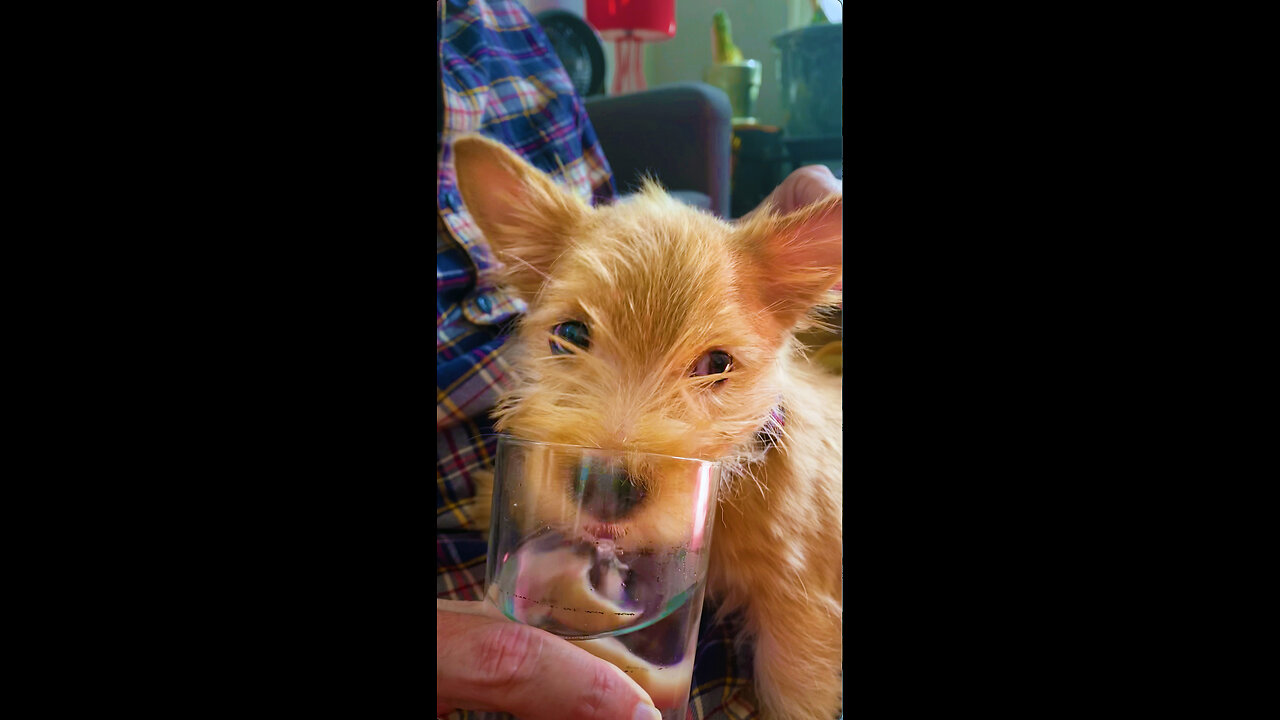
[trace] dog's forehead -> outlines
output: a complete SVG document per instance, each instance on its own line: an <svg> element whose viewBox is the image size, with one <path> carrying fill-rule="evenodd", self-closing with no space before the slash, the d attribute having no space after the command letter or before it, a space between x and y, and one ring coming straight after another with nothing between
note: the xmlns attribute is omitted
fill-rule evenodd
<svg viewBox="0 0 1280 720"><path fill-rule="evenodd" d="M706 293L720 291L733 281L728 269L727 231L711 218L704 218L697 214L647 214L640 217L623 217L623 222L602 222L574 242L570 270L577 281L610 293L597 299L604 305L614 304L630 306L640 304L655 310L660 308L687 310Z"/></svg>
<svg viewBox="0 0 1280 720"><path fill-rule="evenodd" d="M729 254L730 226L710 216L691 210L667 198L666 202L638 201L597 212L593 222L586 225L573 244L583 261L579 266L589 272L616 269L621 275L602 274L598 279L605 283L636 288L672 283L676 279L714 281L716 276L708 270L724 266Z"/></svg>
<svg viewBox="0 0 1280 720"><path fill-rule="evenodd" d="M562 278L579 296L581 303L617 321L628 317L631 325L656 323L676 327L693 320L704 320L729 304L733 291L732 261L728 241L729 229L715 219L692 212L648 212L621 212L603 215L578 238L566 254Z"/></svg>

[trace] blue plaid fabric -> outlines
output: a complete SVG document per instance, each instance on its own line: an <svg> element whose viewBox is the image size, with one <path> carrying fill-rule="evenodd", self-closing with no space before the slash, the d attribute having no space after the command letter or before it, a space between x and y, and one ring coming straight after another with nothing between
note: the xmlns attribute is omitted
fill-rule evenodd
<svg viewBox="0 0 1280 720"><path fill-rule="evenodd" d="M514 0L448 0L438 4L438 56L443 112L437 136L437 597L458 600L479 600L483 593L487 536L467 529L469 503L474 494L474 473L492 468L496 442L488 415L511 374L502 352L508 324L526 310L521 301L495 286L495 265L486 245L458 195L451 153L452 138L474 131L504 143L569 190L595 202L615 197L612 175L581 102L543 32L522 5ZM702 616L688 716L693 720L753 720L758 717L749 675L750 661L735 650L736 621L717 622L709 602ZM456 710L449 718L482 718L494 715Z"/></svg>

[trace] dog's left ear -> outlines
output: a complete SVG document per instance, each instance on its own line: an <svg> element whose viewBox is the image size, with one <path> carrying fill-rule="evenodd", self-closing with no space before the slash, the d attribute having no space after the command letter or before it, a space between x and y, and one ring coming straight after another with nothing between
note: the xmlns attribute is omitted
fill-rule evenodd
<svg viewBox="0 0 1280 720"><path fill-rule="evenodd" d="M814 306L822 303L830 289L842 279L842 195L836 194L786 215L776 215L771 208L763 208L736 230L744 257L747 281L754 287L760 300L784 328L790 328Z"/></svg>
<svg viewBox="0 0 1280 720"><path fill-rule="evenodd" d="M558 187L549 177L502 144L478 135L467 135L456 140L453 149L458 187L463 203L479 228L497 260L504 264L503 283L530 300L541 286L555 260L561 255L571 233L578 223L590 213L590 207L579 197Z"/></svg>

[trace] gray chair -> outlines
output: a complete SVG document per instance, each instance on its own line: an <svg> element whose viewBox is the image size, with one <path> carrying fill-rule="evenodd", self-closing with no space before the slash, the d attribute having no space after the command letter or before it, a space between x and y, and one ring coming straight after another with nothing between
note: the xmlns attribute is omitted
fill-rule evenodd
<svg viewBox="0 0 1280 720"><path fill-rule="evenodd" d="M732 147L731 107L727 96L721 89L702 83L678 83L616 97L595 96L584 99L585 108L613 172L618 193L626 194L638 190L641 173L650 172L676 197L689 204L707 209L724 219L730 217L730 170Z"/></svg>

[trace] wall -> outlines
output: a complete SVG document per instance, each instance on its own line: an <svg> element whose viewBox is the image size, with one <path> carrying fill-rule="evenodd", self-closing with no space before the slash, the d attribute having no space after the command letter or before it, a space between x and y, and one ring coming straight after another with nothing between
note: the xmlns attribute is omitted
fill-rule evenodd
<svg viewBox="0 0 1280 720"><path fill-rule="evenodd" d="M778 85L778 55L769 42L774 35L807 24L813 15L811 0L676 0L677 36L665 42L646 45L644 64L646 79L650 87L677 82L702 82L705 69L711 64L711 18L715 10L723 8L730 18L734 41L748 59L754 59L762 63L762 83L757 103L756 117L763 124L780 124L782 120L781 95ZM552 7L584 15L584 0L520 0L533 14ZM615 61L612 42L605 42L606 72L605 86L607 94L612 83ZM833 20L838 17L839 7L834 0L823 0L823 4L832 6L829 12Z"/></svg>
<svg viewBox="0 0 1280 720"><path fill-rule="evenodd" d="M809 0L676 0L677 36L669 41L646 46L645 73L650 86L676 82L702 81L704 70L712 63L711 46L712 14L722 8L729 16L734 42L748 59L754 59L762 63L762 83L757 103L756 117L763 124L780 124L782 120L781 96L778 85L777 53L770 44L770 39L775 35L808 22L813 13Z"/></svg>

